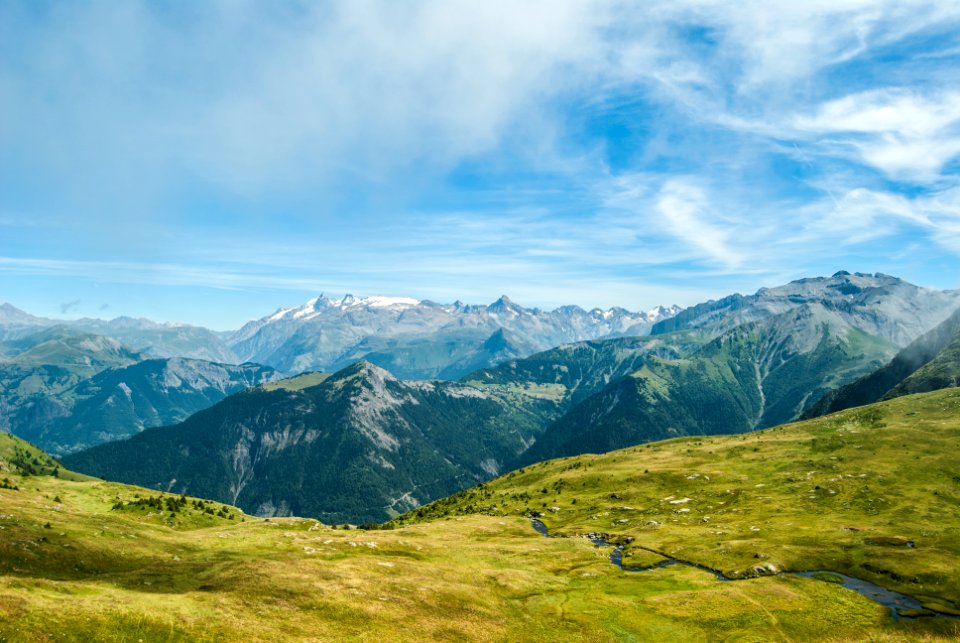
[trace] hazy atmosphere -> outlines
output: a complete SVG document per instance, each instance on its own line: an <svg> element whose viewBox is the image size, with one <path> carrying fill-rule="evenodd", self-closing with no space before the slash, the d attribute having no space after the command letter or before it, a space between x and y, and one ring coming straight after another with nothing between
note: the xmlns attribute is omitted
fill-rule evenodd
<svg viewBox="0 0 960 643"><path fill-rule="evenodd" d="M323 292L488 303L505 293L526 306L622 306L632 310L698 301L842 269L893 274L920 285L949 289L960 285L960 164L960 6L951 2L593 2L373 3L2 2L0 10L0 298L35 314L58 318L134 315L227 329Z"/></svg>

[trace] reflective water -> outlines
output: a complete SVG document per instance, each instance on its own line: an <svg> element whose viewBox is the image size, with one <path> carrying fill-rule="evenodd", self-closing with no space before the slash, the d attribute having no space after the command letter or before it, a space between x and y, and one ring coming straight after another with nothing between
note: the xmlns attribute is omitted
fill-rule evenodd
<svg viewBox="0 0 960 643"><path fill-rule="evenodd" d="M901 614L902 610L924 610L927 617L958 619L958 617L934 611L923 607L920 601L912 597L882 587L869 582L836 572L823 570L823 571L791 572L787 574L816 579L817 574L831 574L843 580L837 584L854 591L888 608L893 619L906 618L917 618L917 616ZM625 572L641 573L674 565L681 565L698 569L710 573L720 581L731 581L719 571L698 564L679 560L670 557L652 566L638 569L624 568L622 556L623 547L612 544L600 537L590 537L591 542L598 547L613 547L609 561ZM535 518L530 520L534 529L545 537L550 537L548 527L541 521Z"/></svg>

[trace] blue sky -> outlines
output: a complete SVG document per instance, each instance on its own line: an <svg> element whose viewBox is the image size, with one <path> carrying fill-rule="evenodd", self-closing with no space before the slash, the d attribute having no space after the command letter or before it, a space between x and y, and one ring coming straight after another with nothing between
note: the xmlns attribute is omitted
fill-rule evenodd
<svg viewBox="0 0 960 643"><path fill-rule="evenodd" d="M934 288L960 288L960 4L953 2L495 2L44 2L0 2L0 298L31 312L56 317L134 315L230 328L321 292L412 296L444 301L490 302L503 292L524 305L647 308L657 304L687 304L842 269L886 273Z"/></svg>

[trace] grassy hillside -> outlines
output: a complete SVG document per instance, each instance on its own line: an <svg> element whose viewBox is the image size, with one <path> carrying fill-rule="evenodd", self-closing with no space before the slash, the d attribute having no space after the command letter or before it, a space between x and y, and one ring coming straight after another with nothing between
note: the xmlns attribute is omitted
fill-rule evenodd
<svg viewBox="0 0 960 643"><path fill-rule="evenodd" d="M649 560L652 552L708 566L733 579L773 570L830 570L845 573L917 597L933 609L960 614L960 452L960 391L949 390L898 399L818 419L744 435L678 439L599 455L587 455L535 464L406 515L397 524L465 515L521 516L539 512L552 532L571 535L600 532L626 545L625 559Z"/></svg>
<svg viewBox="0 0 960 643"><path fill-rule="evenodd" d="M855 640L946 640L960 634L954 623L937 620L895 621L870 600L829 583L798 577L764 577L730 583L699 570L677 566L636 574L626 573L610 564L607 553L581 538L541 538L523 517L474 515L377 531L345 530L298 518L257 520L228 507L105 482L16 473L6 458L12 447L30 449L12 437L0 454L4 474L18 490L0 488L0 641L166 641L335 640L442 641ZM150 505L163 502L163 512Z"/></svg>

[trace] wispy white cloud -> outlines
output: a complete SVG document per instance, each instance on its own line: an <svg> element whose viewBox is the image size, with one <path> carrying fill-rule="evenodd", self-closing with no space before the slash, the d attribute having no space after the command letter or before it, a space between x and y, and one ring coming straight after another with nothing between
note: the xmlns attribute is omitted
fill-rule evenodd
<svg viewBox="0 0 960 643"><path fill-rule="evenodd" d="M880 170L893 178L911 180L922 184L937 180L945 164L960 154L960 91L941 91L926 96L910 90L884 88L845 96L820 105L813 116L798 116L793 125L802 132L832 135L821 144L821 149L856 156L863 162ZM842 134L851 135L845 139L832 137Z"/></svg>
<svg viewBox="0 0 960 643"><path fill-rule="evenodd" d="M665 296L694 275L704 283L684 291L692 298L861 260L886 269L896 237L931 252L960 252L956 161L960 153L960 88L948 46L928 43L960 32L960 5L952 2L849 0L636 3L615 1L394 3L345 0L322 4L213 2L164 8L148 3L0 4L0 202L1 214L0 273L65 279L71 273L99 283L198 285L221 289L350 290L478 300L503 290L533 303L617 304L617 293L644 305L689 299Z"/></svg>
<svg viewBox="0 0 960 643"><path fill-rule="evenodd" d="M722 229L710 221L716 217L707 217L710 207L706 197L701 188L673 178L665 184L658 195L656 207L665 227L670 233L684 242L703 251L710 258L720 263L729 270L737 267L742 260L741 254L730 247L728 231Z"/></svg>

